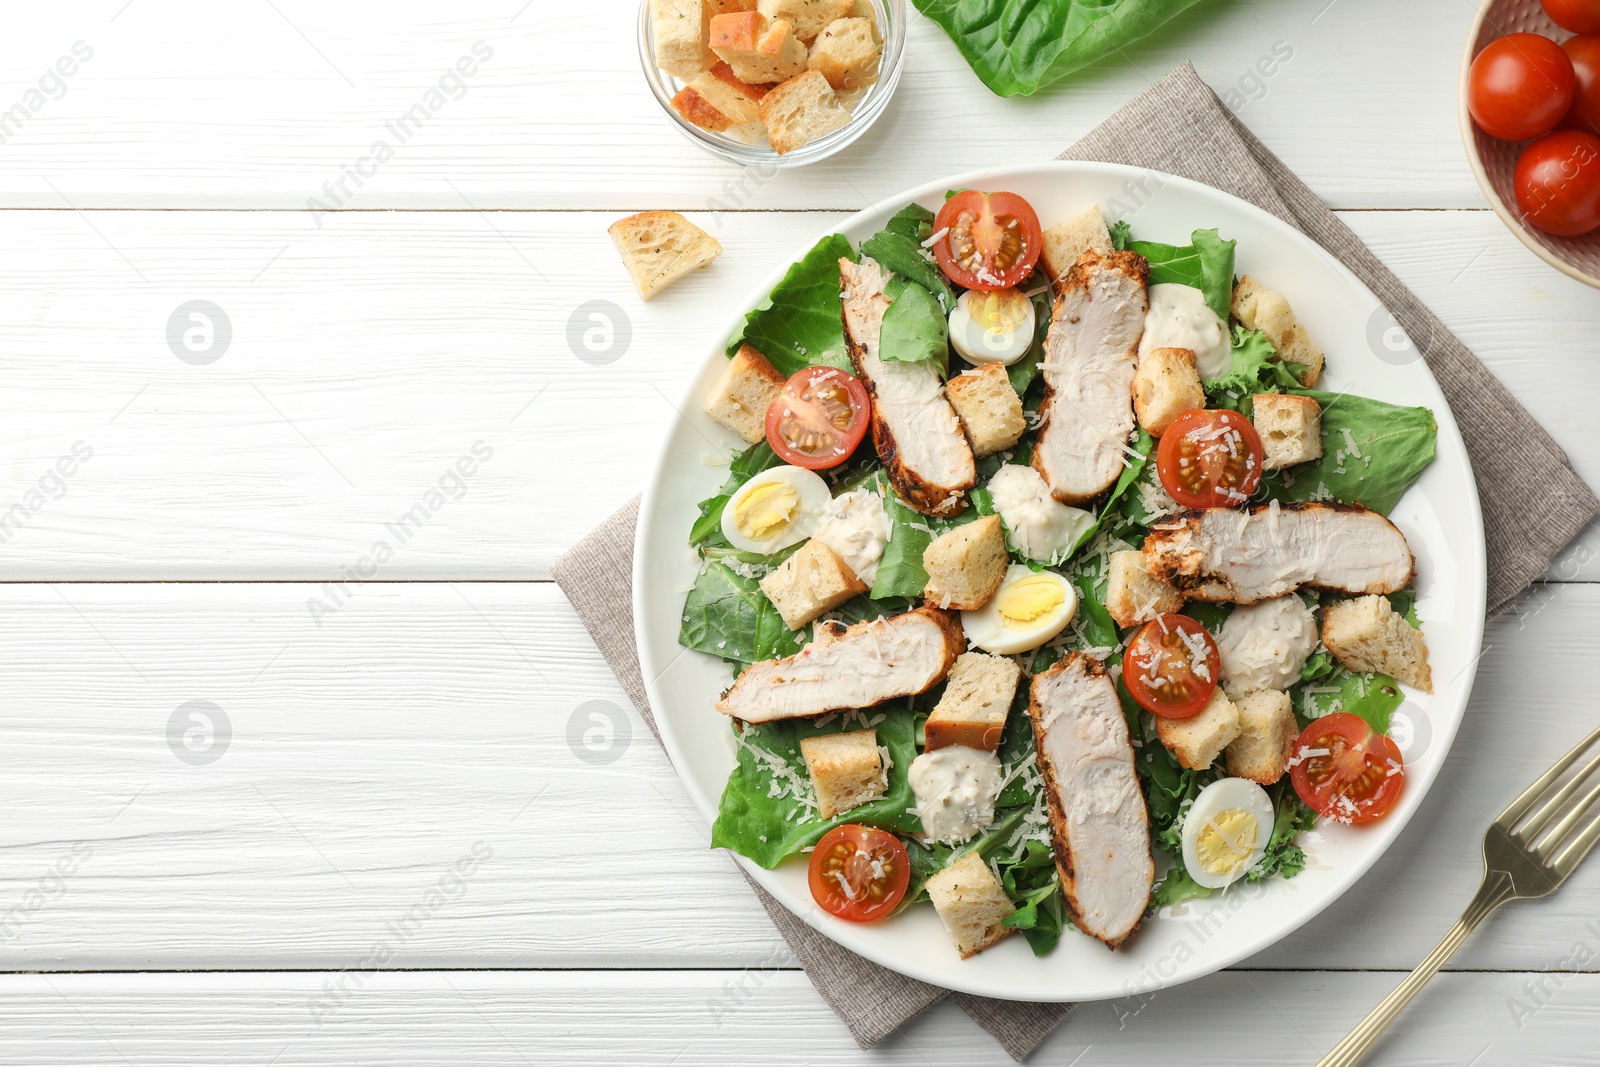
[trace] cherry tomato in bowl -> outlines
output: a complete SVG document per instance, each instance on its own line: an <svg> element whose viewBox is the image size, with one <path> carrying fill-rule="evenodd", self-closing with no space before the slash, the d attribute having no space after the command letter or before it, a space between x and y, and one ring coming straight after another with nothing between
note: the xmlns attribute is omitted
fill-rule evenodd
<svg viewBox="0 0 1600 1067"><path fill-rule="evenodd" d="M951 282L966 289L997 290L1014 287L1031 275L1044 245L1038 216L1026 200L1015 193L966 190L948 199L938 213L934 223L935 240L931 248L942 271Z"/></svg>
<svg viewBox="0 0 1600 1067"><path fill-rule="evenodd" d="M1593 34L1600 33L1600 0L1540 0L1547 15L1561 27L1571 32L1581 34Z"/></svg>
<svg viewBox="0 0 1600 1067"><path fill-rule="evenodd" d="M910 862L906 849L895 836L885 831L857 824L846 824L834 828L821 838L811 855L808 878L814 900L825 910L839 918L854 922L869 922L889 915L904 897L909 884Z"/></svg>
<svg viewBox="0 0 1600 1067"><path fill-rule="evenodd" d="M870 398L865 386L853 375L833 367L813 366L799 371L788 380L781 394L771 402L767 411L765 425L768 443L785 463L813 470L835 467L847 460L864 436L870 419Z"/></svg>
<svg viewBox="0 0 1600 1067"><path fill-rule="evenodd" d="M1559 236L1578 236L1600 227L1600 137L1578 130L1558 130L1539 139L1526 148L1517 162L1512 178L1517 205L1529 224L1544 232Z"/></svg>
<svg viewBox="0 0 1600 1067"><path fill-rule="evenodd" d="M1175 501L1188 508L1230 507L1243 504L1257 488L1263 473L1264 449L1254 425L1242 414L1229 410L1194 409L1178 416L1161 435L1157 452L1157 473L1164 488Z"/></svg>
<svg viewBox="0 0 1600 1067"><path fill-rule="evenodd" d="M1488 135L1504 140L1519 141L1538 137L1552 130L1562 121L1572 103L1577 86L1573 65L1566 52L1552 40L1539 34L1515 33L1494 40L1478 53L1470 66L1468 84L1468 109L1475 123Z"/></svg>
<svg viewBox="0 0 1600 1067"><path fill-rule="evenodd" d="M1291 754L1291 778L1296 792L1304 802L1326 818L1346 824L1371 822L1386 815L1398 800L1404 788L1404 767L1401 753L1392 738L1373 730L1364 720L1354 714L1339 712L1317 718L1303 731L1295 743Z"/></svg>
<svg viewBox="0 0 1600 1067"><path fill-rule="evenodd" d="M1562 123L1564 127L1582 130L1600 136L1600 33L1573 37L1562 43L1562 47L1573 64L1576 81L1576 89L1572 105ZM1595 1L1600 8L1600 0Z"/></svg>
<svg viewBox="0 0 1600 1067"><path fill-rule="evenodd" d="M1214 640L1198 621L1185 615L1165 614L1146 624L1135 635L1124 654L1122 680L1130 695L1141 707L1156 715L1168 718L1187 718L1199 713L1211 699L1220 677L1220 655Z"/></svg>

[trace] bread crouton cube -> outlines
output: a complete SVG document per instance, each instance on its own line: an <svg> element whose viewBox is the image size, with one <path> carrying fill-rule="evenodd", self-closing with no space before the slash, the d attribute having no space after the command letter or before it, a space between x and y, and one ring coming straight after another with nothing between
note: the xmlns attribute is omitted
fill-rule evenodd
<svg viewBox="0 0 1600 1067"><path fill-rule="evenodd" d="M1197 368L1194 351L1186 349L1166 347L1155 349L1139 359L1132 387L1135 412L1140 426L1158 438L1176 418L1184 412L1205 407L1205 395Z"/></svg>
<svg viewBox="0 0 1600 1067"><path fill-rule="evenodd" d="M748 344L743 344L713 385L703 403L703 409L713 420L737 433L746 441L752 444L765 440L765 415L771 403L782 391L786 380L757 349Z"/></svg>
<svg viewBox="0 0 1600 1067"><path fill-rule="evenodd" d="M650 0L656 66L685 82L713 65L714 57L708 46L708 27L711 12L701 0Z"/></svg>
<svg viewBox="0 0 1600 1067"><path fill-rule="evenodd" d="M757 10L757 0L703 0L710 18L721 14L747 12Z"/></svg>
<svg viewBox="0 0 1600 1067"><path fill-rule="evenodd" d="M1061 280L1083 252L1093 249L1104 251L1110 250L1112 243L1109 231L1100 207L1096 204L1075 216L1044 231L1043 236L1042 262L1045 271L1052 280Z"/></svg>
<svg viewBox="0 0 1600 1067"><path fill-rule="evenodd" d="M1162 743L1173 753L1184 768L1199 770L1209 768L1217 756L1238 737L1241 729L1240 713L1234 703L1220 686L1214 690L1210 700L1198 714L1180 719L1156 716L1156 729Z"/></svg>
<svg viewBox="0 0 1600 1067"><path fill-rule="evenodd" d="M998 750L1021 675L1020 665L1008 657L968 651L958 657L949 675L944 693L925 723L925 750L930 752L953 744L989 751Z"/></svg>
<svg viewBox="0 0 1600 1067"><path fill-rule="evenodd" d="M1262 442L1264 453L1263 468L1267 470L1279 469L1322 458L1323 452L1321 433L1321 408L1315 398L1285 394L1257 394L1252 397L1253 410L1252 421Z"/></svg>
<svg viewBox="0 0 1600 1067"><path fill-rule="evenodd" d="M886 794L887 780L875 728L802 738L800 748L816 793L821 817L827 820Z"/></svg>
<svg viewBox="0 0 1600 1067"><path fill-rule="evenodd" d="M1011 385L1006 367L997 363L989 363L951 378L947 384L946 395L959 418L977 456L981 457L1013 447L1026 429L1021 399Z"/></svg>
<svg viewBox="0 0 1600 1067"><path fill-rule="evenodd" d="M1398 613L1383 595L1370 595L1352 599L1336 601L1324 608L1322 638L1324 645L1343 666L1358 673L1383 673L1404 684L1432 693L1431 673L1423 634Z"/></svg>
<svg viewBox="0 0 1600 1067"><path fill-rule="evenodd" d="M1232 304L1232 315L1248 329L1262 331L1272 343L1280 360L1304 365L1305 369L1301 374L1302 385L1310 389L1317 385L1324 362L1323 353L1297 320L1288 301L1282 294L1263 286L1245 274L1234 289Z"/></svg>
<svg viewBox="0 0 1600 1067"><path fill-rule="evenodd" d="M753 102L759 102L771 89L770 85L748 83L740 80L729 65L719 59L709 73Z"/></svg>
<svg viewBox="0 0 1600 1067"><path fill-rule="evenodd" d="M671 104L687 121L710 132L723 133L738 140L749 143L759 140L764 136L756 102L707 70L699 74L672 98Z"/></svg>
<svg viewBox="0 0 1600 1067"><path fill-rule="evenodd" d="M1158 615L1179 612L1186 600L1183 593L1149 573L1143 553L1137 549L1111 553L1109 559L1106 607L1119 627L1127 627L1151 620Z"/></svg>
<svg viewBox="0 0 1600 1067"><path fill-rule="evenodd" d="M998 590L1004 578L1009 561L1003 525L998 515L989 515L953 528L933 540L923 552L923 566L929 576L923 595L929 604L948 609L974 610L988 603Z"/></svg>
<svg viewBox="0 0 1600 1067"><path fill-rule="evenodd" d="M998 942L1015 931L1002 924L1016 909L993 872L976 852L969 851L929 878L926 885L929 897L964 960Z"/></svg>
<svg viewBox="0 0 1600 1067"><path fill-rule="evenodd" d="M620 220L607 229L642 299L647 300L691 272L707 265L721 253L722 247L716 240L675 211L647 211Z"/></svg>
<svg viewBox="0 0 1600 1067"><path fill-rule="evenodd" d="M841 18L829 24L813 43L808 60L808 69L821 73L836 91L849 91L863 88L876 80L881 49L874 32L874 24L870 19L854 18Z"/></svg>
<svg viewBox="0 0 1600 1067"><path fill-rule="evenodd" d="M813 538L791 555L776 569L760 580L759 585L791 630L797 630L822 614L865 592L868 588L830 546Z"/></svg>
<svg viewBox="0 0 1600 1067"><path fill-rule="evenodd" d="M773 148L781 155L794 151L847 125L852 116L821 73L808 71L777 86L762 99L759 106L760 115Z"/></svg>
<svg viewBox="0 0 1600 1067"><path fill-rule="evenodd" d="M718 15L709 21L709 38L711 50L727 65L739 80L755 84L784 82L802 73L808 57L806 47L793 32L791 24L782 20L773 21L757 10Z"/></svg>
<svg viewBox="0 0 1600 1067"><path fill-rule="evenodd" d="M854 0L758 0L757 9L770 19L787 21L792 25L795 36L804 42L809 43L819 36L830 24L848 15Z"/></svg>
<svg viewBox="0 0 1600 1067"><path fill-rule="evenodd" d="M1235 698L1240 726L1239 735L1226 747L1226 768L1230 776L1248 779L1263 785L1275 784L1286 772L1294 743L1300 732L1290 696L1281 690L1258 690Z"/></svg>

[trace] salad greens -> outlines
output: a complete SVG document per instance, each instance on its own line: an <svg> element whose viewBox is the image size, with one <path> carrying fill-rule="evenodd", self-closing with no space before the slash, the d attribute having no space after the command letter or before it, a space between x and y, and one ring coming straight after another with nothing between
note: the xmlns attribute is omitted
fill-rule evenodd
<svg viewBox="0 0 1600 1067"><path fill-rule="evenodd" d="M1301 501L1328 499L1360 504L1379 512L1389 513L1435 457L1437 426L1430 410L1424 407L1403 407L1351 394L1289 388L1290 393L1313 397L1322 406L1322 434L1324 453L1322 460L1292 468L1268 480L1268 495L1274 499Z"/></svg>
<svg viewBox="0 0 1600 1067"><path fill-rule="evenodd" d="M913 0L914 5L945 31L985 85L1000 96L1028 95L1142 38L1198 0Z"/></svg>
<svg viewBox="0 0 1600 1067"><path fill-rule="evenodd" d="M949 342L946 312L942 311L935 296L918 284L903 281L891 290L892 302L884 314L878 352L883 359L910 362L935 361L943 378L948 376Z"/></svg>
<svg viewBox="0 0 1600 1067"><path fill-rule="evenodd" d="M1191 243L1184 247L1153 242L1126 240L1123 247L1146 258L1150 265L1149 284L1173 283L1187 285L1200 290L1212 311L1226 323L1229 317L1234 283L1233 268L1235 241L1221 239L1216 229L1196 229L1191 235Z"/></svg>
<svg viewBox="0 0 1600 1067"><path fill-rule="evenodd" d="M777 370L788 377L809 365L825 365L847 370L851 368L843 331L838 262L841 258L857 259L849 240L835 233L822 239L797 263L792 266L764 304L748 313L743 329L728 343L727 354L734 355L742 343L748 342L764 354Z"/></svg>
<svg viewBox="0 0 1600 1067"><path fill-rule="evenodd" d="M881 266L902 278L916 283L937 298L939 306L946 316L954 306L956 297L949 283L923 245L933 234L934 212L912 203L889 220L884 229L862 243L861 255L877 261Z"/></svg>

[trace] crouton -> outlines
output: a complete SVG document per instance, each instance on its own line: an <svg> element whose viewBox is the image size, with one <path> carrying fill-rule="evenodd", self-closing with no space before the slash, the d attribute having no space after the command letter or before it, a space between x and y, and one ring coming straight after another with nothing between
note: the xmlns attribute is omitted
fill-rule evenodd
<svg viewBox="0 0 1600 1067"><path fill-rule="evenodd" d="M887 792L887 777L879 749L876 729L862 730L801 738L800 748L816 793L821 818L828 819L882 796Z"/></svg>
<svg viewBox="0 0 1600 1067"><path fill-rule="evenodd" d="M977 456L982 457L1014 446L1026 428L1021 399L1011 385L1006 367L997 363L989 363L951 378L947 384L946 395L959 418Z"/></svg>
<svg viewBox="0 0 1600 1067"><path fill-rule="evenodd" d="M756 10L756 0L703 0L710 18L721 14L747 12Z"/></svg>
<svg viewBox="0 0 1600 1067"><path fill-rule="evenodd" d="M1171 347L1154 349L1139 359L1132 386L1134 407L1139 424L1153 436L1159 437L1178 416L1187 411L1205 407L1205 398L1193 351Z"/></svg>
<svg viewBox="0 0 1600 1067"><path fill-rule="evenodd" d="M782 391L786 380L757 349L748 344L743 344L714 384L704 400L703 410L715 421L739 434L743 439L752 444L765 440L765 415L771 403Z"/></svg>
<svg viewBox="0 0 1600 1067"><path fill-rule="evenodd" d="M844 17L850 12L854 0L758 0L757 9L770 19L788 21L792 25L795 36L804 42L809 43L819 36L830 24Z"/></svg>
<svg viewBox="0 0 1600 1067"><path fill-rule="evenodd" d="M1302 384L1308 388L1316 387L1324 362L1323 353L1298 322L1287 299L1282 294L1261 285L1246 274L1241 278L1234 291L1232 303L1232 315L1248 329L1262 331L1272 343L1280 360L1304 365L1305 369L1301 374Z"/></svg>
<svg viewBox="0 0 1600 1067"><path fill-rule="evenodd" d="M1155 716L1157 733L1164 745L1175 754L1183 767L1195 770L1208 769L1217 756L1240 735L1241 717L1235 704L1219 686L1214 691L1209 701L1198 714L1182 719Z"/></svg>
<svg viewBox="0 0 1600 1067"><path fill-rule="evenodd" d="M1322 643L1344 667L1359 673L1383 673L1404 684L1432 693L1431 673L1423 634L1398 613L1383 595L1370 595L1352 599L1335 601L1323 609Z"/></svg>
<svg viewBox="0 0 1600 1067"><path fill-rule="evenodd" d="M714 57L707 44L710 12L701 0L650 0L656 65L673 76L688 81L712 66Z"/></svg>
<svg viewBox="0 0 1600 1067"><path fill-rule="evenodd" d="M797 630L822 614L867 591L867 587L830 546L813 538L791 555L776 569L760 580L759 585L791 630Z"/></svg>
<svg viewBox="0 0 1600 1067"><path fill-rule="evenodd" d="M1230 776L1248 779L1263 785L1275 784L1286 772L1294 743L1300 732L1290 696L1280 690L1259 690L1237 697L1235 701L1240 727L1239 734L1226 748L1226 768Z"/></svg>
<svg viewBox="0 0 1600 1067"><path fill-rule="evenodd" d="M756 102L709 71L696 75L671 101L673 108L689 122L708 131L726 134L735 139L748 143L760 140L764 135Z"/></svg>
<svg viewBox="0 0 1600 1067"><path fill-rule="evenodd" d="M1110 251L1112 244L1110 234L1100 207L1095 205L1075 216L1044 231L1043 235L1042 264L1047 275L1055 281L1063 278L1082 253L1091 249Z"/></svg>
<svg viewBox="0 0 1600 1067"><path fill-rule="evenodd" d="M1179 612L1185 601L1184 594L1147 571L1144 554L1136 549L1109 554L1108 583L1105 606L1119 627L1127 627L1151 620L1158 615Z"/></svg>
<svg viewBox="0 0 1600 1067"><path fill-rule="evenodd" d="M1015 931L1002 924L1016 909L993 872L976 852L969 851L929 878L926 887L929 897L964 960L998 942Z"/></svg>
<svg viewBox="0 0 1600 1067"><path fill-rule="evenodd" d="M725 61L718 60L709 73L753 102L759 102L771 89L771 85L753 84L741 81Z"/></svg>
<svg viewBox="0 0 1600 1067"><path fill-rule="evenodd" d="M691 272L707 265L721 253L722 247L716 240L675 211L648 211L619 220L608 229L643 301L647 300Z"/></svg>
<svg viewBox="0 0 1600 1067"><path fill-rule="evenodd" d="M759 106L760 117L767 129L770 142L779 155L791 152L843 127L850 121L851 113L839 99L825 77L816 71L808 71L776 87L763 98Z"/></svg>
<svg viewBox="0 0 1600 1067"><path fill-rule="evenodd" d="M944 693L925 723L925 750L931 751L951 745L962 745L991 752L998 749L1021 674L1019 664L1007 657L967 651L958 657L949 676Z"/></svg>
<svg viewBox="0 0 1600 1067"><path fill-rule="evenodd" d="M986 605L999 589L1008 566L1008 556L1003 525L998 515L988 515L951 529L932 541L923 553L923 566L929 576L923 595L929 604L948 609L973 610Z"/></svg>
<svg viewBox="0 0 1600 1067"><path fill-rule="evenodd" d="M1263 468L1268 470L1285 468L1300 463L1320 459L1323 454L1321 435L1321 407L1314 398L1284 394L1257 394L1252 397L1253 410L1252 419L1264 449Z"/></svg>
<svg viewBox="0 0 1600 1067"><path fill-rule="evenodd" d="M784 20L773 21L757 10L718 15L709 22L709 40L711 49L731 70L739 80L755 84L784 82L802 73L808 57L806 47L793 32L791 24Z"/></svg>
<svg viewBox="0 0 1600 1067"><path fill-rule="evenodd" d="M881 49L874 32L874 24L870 19L842 18L829 24L812 45L808 61L808 69L821 73L835 90L849 91L863 88L876 80Z"/></svg>

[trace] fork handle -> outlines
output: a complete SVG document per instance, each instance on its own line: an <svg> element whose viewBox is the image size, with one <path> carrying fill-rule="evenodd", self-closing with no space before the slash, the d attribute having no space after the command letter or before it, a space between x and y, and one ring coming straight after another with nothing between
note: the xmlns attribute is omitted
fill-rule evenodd
<svg viewBox="0 0 1600 1067"><path fill-rule="evenodd" d="M1365 1058L1387 1028L1483 920L1500 905L1514 896L1511 879L1501 872L1489 873L1462 916L1421 964L1343 1040L1318 1063L1317 1067L1353 1067Z"/></svg>

